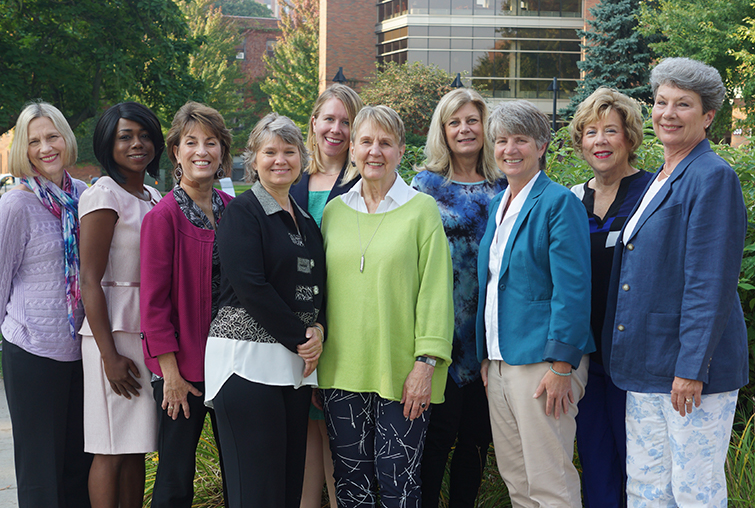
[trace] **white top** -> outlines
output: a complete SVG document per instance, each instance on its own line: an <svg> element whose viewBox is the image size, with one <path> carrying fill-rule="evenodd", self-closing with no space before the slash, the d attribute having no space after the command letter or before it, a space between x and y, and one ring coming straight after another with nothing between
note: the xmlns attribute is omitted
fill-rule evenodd
<svg viewBox="0 0 755 508"><path fill-rule="evenodd" d="M657 177L656 177L651 184L638 207L627 223L624 230L623 237L623 242L626 244L629 240L641 216L649 204L663 186L669 179L668 176L666 179L659 181Z"/></svg>
<svg viewBox="0 0 755 508"><path fill-rule="evenodd" d="M385 213L396 209L406 203L419 192L407 185L396 171L396 177L394 182L385 197L378 206L375 213ZM367 207L364 199L361 194L363 180L360 179L351 189L342 195L340 197L346 205L355 210L367 212Z"/></svg>
<svg viewBox="0 0 755 508"><path fill-rule="evenodd" d="M493 360L503 360L499 345L498 320L498 286L502 257L508 243L512 230L520 211L540 173L539 170L510 203L507 210L506 205L511 195L511 187L507 186L496 212L496 221L497 227L490 248L486 297L484 313L488 359Z"/></svg>
<svg viewBox="0 0 755 508"><path fill-rule="evenodd" d="M249 381L270 386L293 386L295 389L305 385L318 386L316 370L306 378L302 377L305 364L303 359L279 343L246 341L210 336L207 342L205 356L205 405L213 408L213 400L225 382L234 374Z"/></svg>

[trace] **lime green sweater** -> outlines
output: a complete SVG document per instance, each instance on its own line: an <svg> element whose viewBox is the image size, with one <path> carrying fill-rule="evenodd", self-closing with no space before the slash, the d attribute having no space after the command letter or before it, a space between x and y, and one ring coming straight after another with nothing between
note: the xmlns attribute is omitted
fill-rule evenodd
<svg viewBox="0 0 755 508"><path fill-rule="evenodd" d="M432 403L442 402L452 348L453 326L452 267L449 249L437 205L432 197L419 193L399 208L383 214L368 214L354 211L340 199L333 199L324 210L322 229L326 253L328 338L318 365L318 379L320 388L336 388L356 392L375 392L385 399L399 401L402 397L403 385L419 354L438 357L432 380ZM374 233L374 238L365 252L364 271L360 273L361 246L366 247Z"/></svg>

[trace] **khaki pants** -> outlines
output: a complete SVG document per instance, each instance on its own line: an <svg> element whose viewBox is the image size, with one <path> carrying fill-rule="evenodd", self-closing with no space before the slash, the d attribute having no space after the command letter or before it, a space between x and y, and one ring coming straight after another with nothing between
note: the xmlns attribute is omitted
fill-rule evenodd
<svg viewBox="0 0 755 508"><path fill-rule="evenodd" d="M557 419L545 415L546 393L534 400L533 395L551 364L545 362L528 365L514 366L502 361L491 361L488 372L488 398L494 445L499 471L506 484L514 508L555 508L562 507L581 508L580 483L579 476L572 462L576 427L577 402L582 398L587 380L589 356L585 355L571 377L574 402L569 405L568 413Z"/></svg>

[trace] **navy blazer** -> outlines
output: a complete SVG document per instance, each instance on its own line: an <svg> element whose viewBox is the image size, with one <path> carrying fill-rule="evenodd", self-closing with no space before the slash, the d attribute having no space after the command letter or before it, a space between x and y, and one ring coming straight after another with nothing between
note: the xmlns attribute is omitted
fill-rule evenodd
<svg viewBox="0 0 755 508"><path fill-rule="evenodd" d="M299 206L305 210L309 210L308 205L308 197L309 195L308 184L310 177L310 173L303 173L300 181L291 187L290 192ZM334 198L345 193L353 187L360 178L359 176L344 184L341 183L347 168L348 160L341 170L335 184L327 198L328 203Z"/></svg>
<svg viewBox="0 0 755 508"><path fill-rule="evenodd" d="M595 346L590 327L591 295L591 274L589 229L586 211L580 200L568 189L551 181L542 171L537 178L515 222L503 254L498 283L498 311L499 345L503 360L512 365L525 365L548 361L565 361L578 368L583 355L595 351ZM484 315L489 269L490 249L496 228L496 213L505 192L501 192L490 202L487 228L480 244L478 262L479 296L476 329L478 360L488 359Z"/></svg>
<svg viewBox="0 0 755 508"><path fill-rule="evenodd" d="M626 246L621 233L615 249L603 336L612 339L605 341L604 363L616 385L623 389L643 393L670 393L674 377L703 381L703 393L720 393L737 389L748 383L747 332L737 289L747 224L746 210L738 177L728 164L711 150L707 140L702 140L676 168L642 214Z"/></svg>

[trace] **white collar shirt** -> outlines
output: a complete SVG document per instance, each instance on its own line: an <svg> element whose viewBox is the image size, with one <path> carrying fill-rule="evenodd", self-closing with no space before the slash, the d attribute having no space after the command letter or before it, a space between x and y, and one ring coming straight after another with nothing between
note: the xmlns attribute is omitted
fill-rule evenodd
<svg viewBox="0 0 755 508"><path fill-rule="evenodd" d="M507 187L496 212L496 230L490 248L485 306L484 313L488 359L493 360L503 360L500 350L498 326L498 286L502 257L510 237L513 227L524 204L535 182L540 174L539 170L513 199L507 209L506 205L511 197L511 187Z"/></svg>
<svg viewBox="0 0 755 508"><path fill-rule="evenodd" d="M396 209L405 204L413 197L419 193L407 185L396 171L396 177L394 182L384 198L379 204L375 213L385 213ZM340 196L344 203L351 208L357 211L367 213L367 207L364 199L361 194L363 181L361 179L348 191Z"/></svg>

